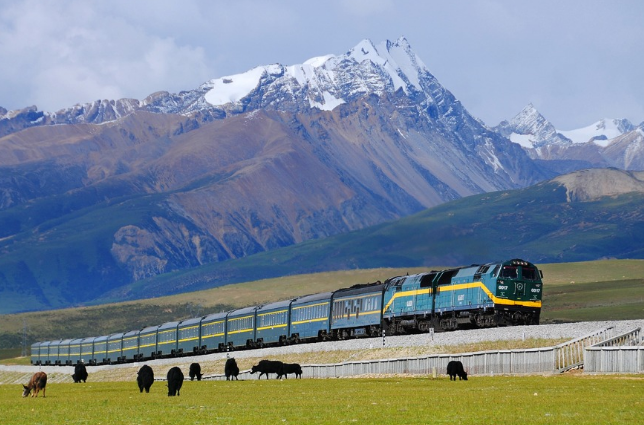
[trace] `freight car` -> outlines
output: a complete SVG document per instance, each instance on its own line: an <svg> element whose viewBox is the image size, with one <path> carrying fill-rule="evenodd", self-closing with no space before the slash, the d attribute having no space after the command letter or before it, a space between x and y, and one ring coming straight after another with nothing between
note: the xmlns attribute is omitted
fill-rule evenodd
<svg viewBox="0 0 644 425"><path fill-rule="evenodd" d="M520 259L514 259L509 261L469 266L391 278L385 281L358 285L329 292L309 295L287 300L163 324L129 332L97 337L39 342L32 345L31 364L68 365L82 363L93 365L140 361L157 358L187 355L317 341L423 332L431 330L446 331L462 328L538 324L542 299L542 273L534 264Z"/></svg>

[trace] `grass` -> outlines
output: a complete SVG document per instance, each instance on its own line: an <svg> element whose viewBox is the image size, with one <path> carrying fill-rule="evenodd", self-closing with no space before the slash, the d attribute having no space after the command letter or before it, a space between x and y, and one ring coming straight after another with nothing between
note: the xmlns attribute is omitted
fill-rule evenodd
<svg viewBox="0 0 644 425"><path fill-rule="evenodd" d="M151 424L155 423L188 424L338 424L347 423L380 424L452 424L456 423L479 424L608 424L639 423L644 406L644 376L599 376L563 375L559 376L497 377L475 377L467 381L450 382L446 377L435 379L428 377L400 378L301 380L253 380L233 382L217 381L185 382L179 397L169 398L163 382L155 382L149 394L140 394L134 381L78 384L49 384L46 398L20 398L20 388L16 385L0 385L0 416L4 425L41 424Z"/></svg>
<svg viewBox="0 0 644 425"><path fill-rule="evenodd" d="M552 321L563 322L598 320L618 320L635 319L644 317L644 278L609 281L582 283L567 283L552 286L544 300L544 308L542 314L542 322L548 322Z"/></svg>

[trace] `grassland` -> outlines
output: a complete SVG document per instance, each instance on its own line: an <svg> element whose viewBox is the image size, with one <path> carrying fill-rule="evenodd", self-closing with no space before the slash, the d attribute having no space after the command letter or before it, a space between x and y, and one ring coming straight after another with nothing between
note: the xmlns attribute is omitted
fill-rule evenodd
<svg viewBox="0 0 644 425"><path fill-rule="evenodd" d="M218 381L185 382L179 397L169 398L163 382L155 382L149 394L140 393L134 382L116 382L49 385L46 398L20 398L20 388L16 385L0 385L0 415L3 425L42 424L174 424L333 424L352 423L375 424L520 424L609 424L640 423L644 404L644 376L603 376L561 375L555 376L505 377L479 377L464 381L451 382L445 377L328 379L324 380L253 380L232 382Z"/></svg>
<svg viewBox="0 0 644 425"><path fill-rule="evenodd" d="M410 268L406 269L379 269L357 270L301 275L230 285L207 290L158 298L97 306L0 316L0 359L14 357L21 344L23 325L27 326L28 342L108 334L121 331L125 331L235 308L286 299L306 294L326 291L361 283L383 280L392 276L423 271L428 269ZM644 260L607 260L603 261L539 265L544 273L544 295L541 323L573 321L639 319L644 317Z"/></svg>

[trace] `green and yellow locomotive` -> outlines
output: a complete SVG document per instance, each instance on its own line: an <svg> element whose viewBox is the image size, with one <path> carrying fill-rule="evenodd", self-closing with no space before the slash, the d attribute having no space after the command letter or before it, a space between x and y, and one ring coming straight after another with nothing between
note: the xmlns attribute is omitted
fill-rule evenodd
<svg viewBox="0 0 644 425"><path fill-rule="evenodd" d="M383 328L389 335L417 331L427 331L431 328L438 330L452 330L462 327L484 327L506 325L539 324L542 294L542 273L531 263L517 258L506 262L492 263L392 278L387 281L383 301Z"/></svg>

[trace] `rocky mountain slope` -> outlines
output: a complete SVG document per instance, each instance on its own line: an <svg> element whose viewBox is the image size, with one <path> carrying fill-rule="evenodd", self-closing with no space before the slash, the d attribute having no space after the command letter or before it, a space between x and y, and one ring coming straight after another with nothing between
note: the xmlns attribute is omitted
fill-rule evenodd
<svg viewBox="0 0 644 425"><path fill-rule="evenodd" d="M540 264L567 261L587 261L611 258L629 259L644 258L641 240L644 236L644 173L611 169L593 169L575 172L522 189L475 195L446 203L394 221L340 235L261 253L233 261L213 263L167 278L160 276L122 287L104 297L102 301L165 295L173 288L204 289L216 285L305 273L362 268L377 268L385 265L398 268L417 267L456 266L466 264L482 264L504 258L525 258Z"/></svg>
<svg viewBox="0 0 644 425"><path fill-rule="evenodd" d="M458 100L435 79L404 38L375 45L366 39L343 55L318 57L296 66L270 65L257 67L242 74L212 79L196 89L175 94L159 92L142 99L103 100L50 113L40 112L34 106L20 111L0 110L0 308L10 308L27 296L35 310L88 302L156 276L243 257L307 241L326 238L397 219L449 201L481 193L522 188L555 176L554 172L533 159L520 147L471 116ZM171 293L191 288L190 282L167 288Z"/></svg>

